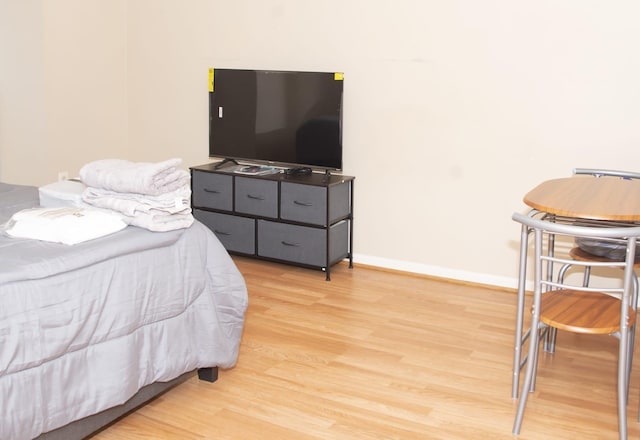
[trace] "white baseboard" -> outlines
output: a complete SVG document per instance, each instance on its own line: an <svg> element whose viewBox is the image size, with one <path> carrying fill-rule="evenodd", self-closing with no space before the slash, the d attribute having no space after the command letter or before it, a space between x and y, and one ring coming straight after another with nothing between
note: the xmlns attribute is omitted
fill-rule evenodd
<svg viewBox="0 0 640 440"><path fill-rule="evenodd" d="M513 289L517 289L517 278L502 277L486 274L458 270L442 267L409 262L359 254L354 254L354 262L383 268L396 270L425 275L469 282L493 286Z"/></svg>

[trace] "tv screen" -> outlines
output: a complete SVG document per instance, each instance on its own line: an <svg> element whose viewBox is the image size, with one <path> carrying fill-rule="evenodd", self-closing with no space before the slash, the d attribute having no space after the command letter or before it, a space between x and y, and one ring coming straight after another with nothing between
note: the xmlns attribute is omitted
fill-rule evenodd
<svg viewBox="0 0 640 440"><path fill-rule="evenodd" d="M343 77L341 73L224 69L214 69L209 91L209 157L255 162L338 170L342 170L342 113Z"/></svg>

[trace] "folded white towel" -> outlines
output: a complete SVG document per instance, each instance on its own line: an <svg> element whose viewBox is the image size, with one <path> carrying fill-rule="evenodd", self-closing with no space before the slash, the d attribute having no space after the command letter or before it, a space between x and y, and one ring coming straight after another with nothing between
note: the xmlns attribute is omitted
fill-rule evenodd
<svg viewBox="0 0 640 440"><path fill-rule="evenodd" d="M141 212L132 217L128 216L123 216L123 220L129 224L156 232L163 232L180 229L185 229L191 226L194 222L194 218L191 213L191 209L187 208L184 213L179 213L169 214L158 211L151 210L148 212Z"/></svg>
<svg viewBox="0 0 640 440"><path fill-rule="evenodd" d="M55 208L38 208L23 210L14 214L6 226L6 233L10 236L18 238L28 238L45 241L55 242L72 245L107 235L123 229L127 226L119 215L89 208L65 207Z"/></svg>
<svg viewBox="0 0 640 440"><path fill-rule="evenodd" d="M117 159L107 159L91 162L83 166L79 173L84 184L90 187L100 188L117 192L142 194L147 195L159 195L174 191L189 184L190 176L188 172L177 168L182 162L178 157L157 163L135 162Z"/></svg>
<svg viewBox="0 0 640 440"><path fill-rule="evenodd" d="M160 211L169 214L180 213L190 206L190 202L191 190L189 185L186 185L174 191L155 196L132 193L124 193L107 190L101 188L87 187L82 194L82 200L86 203L96 207L114 210L128 216L132 216L152 210Z"/></svg>

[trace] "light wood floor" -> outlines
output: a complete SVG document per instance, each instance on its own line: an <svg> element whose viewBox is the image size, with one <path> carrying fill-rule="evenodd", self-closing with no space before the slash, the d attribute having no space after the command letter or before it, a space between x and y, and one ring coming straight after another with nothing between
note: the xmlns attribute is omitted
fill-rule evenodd
<svg viewBox="0 0 640 440"><path fill-rule="evenodd" d="M221 371L217 383L200 382L194 377L95 436L94 440L131 439L442 439L510 439L516 403L510 398L515 292L445 282L357 266L351 270L343 263L334 268L331 282L326 282L322 272L245 259L235 258L248 284L250 302L238 364L234 369ZM617 439L615 367L617 341L611 337L577 336L561 332L556 354L541 356L537 390L530 398L519 439ZM640 379L635 368L629 404L629 438L640 438L640 426L636 421Z"/></svg>

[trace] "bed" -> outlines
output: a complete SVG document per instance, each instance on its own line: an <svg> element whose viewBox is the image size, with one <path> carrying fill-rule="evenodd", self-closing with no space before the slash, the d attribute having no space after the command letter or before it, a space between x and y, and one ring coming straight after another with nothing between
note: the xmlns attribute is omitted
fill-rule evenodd
<svg viewBox="0 0 640 440"><path fill-rule="evenodd" d="M0 393L2 413L0 439L82 438L198 371L201 379L215 381L218 367L229 368L236 364L247 304L246 287L242 276L221 244L207 228L197 221L187 229L158 233L131 226L111 235L71 246L29 239L11 238L0 231ZM38 188L0 183L0 225L4 224L14 212L39 205Z"/></svg>

